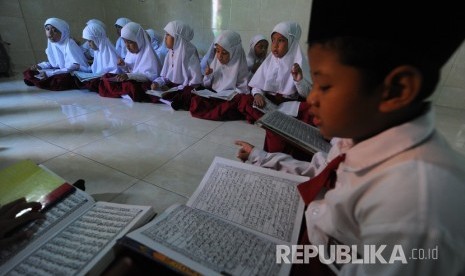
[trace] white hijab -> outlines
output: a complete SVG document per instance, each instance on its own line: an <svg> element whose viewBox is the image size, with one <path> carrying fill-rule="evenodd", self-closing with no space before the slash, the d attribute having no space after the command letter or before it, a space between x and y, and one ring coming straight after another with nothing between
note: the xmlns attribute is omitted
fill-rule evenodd
<svg viewBox="0 0 465 276"><path fill-rule="evenodd" d="M174 37L174 44L173 49L170 49L166 57L161 74L162 77L169 79L173 83L184 86L200 84L202 82L200 68L200 62L196 47L190 42L193 38L194 32L192 28L181 21L176 20L168 23L164 29L168 34Z"/></svg>
<svg viewBox="0 0 465 276"><path fill-rule="evenodd" d="M117 73L118 67L118 55L117 55L114 47L110 41L107 36L104 28L100 25L93 23L88 23L83 32L82 37L87 40L91 40L94 42L98 49L94 51L94 57L93 62L91 66L92 72L98 74L113 73Z"/></svg>
<svg viewBox="0 0 465 276"><path fill-rule="evenodd" d="M126 55L127 51L127 49L123 40L121 36L117 39L115 46L116 51L119 56L124 59ZM124 27L127 23L131 22L131 20L127 18L121 17L123 18L118 18L115 23L115 27L116 26Z"/></svg>
<svg viewBox="0 0 465 276"><path fill-rule="evenodd" d="M73 68L75 64L79 64L79 71L89 71L90 69L86 59L81 49L74 40L69 37L70 33L68 24L64 20L56 18L50 18L45 21L44 26L51 25L57 29L61 32L61 37L60 41L56 42L52 42L48 39L48 44L45 51L48 58L49 63L55 68L66 69Z"/></svg>
<svg viewBox="0 0 465 276"><path fill-rule="evenodd" d="M160 68L160 63L158 59L151 46L150 40L147 34L143 28L138 24L134 22L129 22L122 28L121 33L121 37L125 39L133 41L137 43L139 49L138 53L134 54L128 51L125 60L126 65L130 68L130 73L134 73L141 74L145 75L150 81L152 81L159 76Z"/></svg>
<svg viewBox="0 0 465 276"><path fill-rule="evenodd" d="M164 62L165 58L168 51L164 42L163 36L162 36L156 31L152 29L147 29L146 31L148 34L151 40L151 44L161 63L162 65Z"/></svg>
<svg viewBox="0 0 465 276"><path fill-rule="evenodd" d="M240 35L236 32L228 30L224 30L215 40L215 44L219 45L229 53L230 57L230 61L224 65L220 63L216 56L212 62L211 67L213 70L213 82L212 86L213 90L218 91L228 90L237 88L241 94L242 93L246 94L250 92L247 85L248 78L247 61L246 63L245 53L243 49Z"/></svg>
<svg viewBox="0 0 465 276"><path fill-rule="evenodd" d="M246 58L247 60L248 70L251 71L253 66L259 58L256 56L255 51L255 46L258 42L263 40L267 40L265 36L261 34L257 34L259 35L255 35L250 41L249 46L249 51Z"/></svg>
<svg viewBox="0 0 465 276"><path fill-rule="evenodd" d="M287 38L288 42L288 52L281 58L276 58L273 54L269 54L265 60L258 69L250 81L249 86L254 88L258 88L264 91L283 94L283 95L292 97L297 91L291 74L291 69L294 63L298 63L302 69L304 78L308 78L309 74L308 66L306 64L303 53L299 44L299 40L301 36L301 29L299 24L295 22L281 22L274 27L272 34L277 32Z"/></svg>
<svg viewBox="0 0 465 276"><path fill-rule="evenodd" d="M106 32L106 27L105 22L104 24L101 20L95 19L91 19L87 21L86 25L93 24L95 24L100 25Z"/></svg>

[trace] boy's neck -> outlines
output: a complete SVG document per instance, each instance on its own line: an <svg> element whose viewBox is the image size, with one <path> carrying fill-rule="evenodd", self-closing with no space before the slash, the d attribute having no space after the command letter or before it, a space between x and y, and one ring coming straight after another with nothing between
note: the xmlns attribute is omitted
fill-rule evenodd
<svg viewBox="0 0 465 276"><path fill-rule="evenodd" d="M397 126L413 120L418 117L425 113L430 108L431 104L430 102L419 102L421 103L412 104L405 108L397 111L396 112L392 112L386 115L386 119L379 129L372 132L372 134L362 138L353 138L354 145L368 139L384 131Z"/></svg>

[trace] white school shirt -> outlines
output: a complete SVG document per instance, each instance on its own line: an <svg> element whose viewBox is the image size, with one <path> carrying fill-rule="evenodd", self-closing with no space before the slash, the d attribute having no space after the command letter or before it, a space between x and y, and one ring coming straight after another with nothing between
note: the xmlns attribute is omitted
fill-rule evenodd
<svg viewBox="0 0 465 276"><path fill-rule="evenodd" d="M226 64L221 64L215 56L210 66L213 71L210 75L204 76L203 83L205 87L210 87L217 92L221 91L234 89L241 94L249 94L248 82L247 61L246 63L245 53L242 47L242 43L240 35L236 32L227 30L221 33L215 40L215 44L219 45L225 49L230 54L230 61Z"/></svg>
<svg viewBox="0 0 465 276"><path fill-rule="evenodd" d="M351 139L333 139L334 144L327 156L326 164L341 153L345 153L346 157L337 170L337 180L335 188L327 192L322 200L315 200L309 204L305 214L309 239L312 245L327 245L330 237L345 245L356 245L362 259L364 255L364 245L374 245L377 250L383 245L389 245L381 254L388 263L392 252L392 246L400 245L408 264L403 264L399 261L389 264L344 264L340 270L330 265L340 275L462 275L465 271L465 167L464 157L452 150L445 140L434 128L434 115L431 109L419 117L411 121L389 129L369 139L354 145ZM310 176L314 176L325 167L320 164L297 161L283 154L267 154L255 149L248 159L256 164L261 164ZM437 247L438 259L419 260L419 251L432 253Z"/></svg>
<svg viewBox="0 0 465 276"><path fill-rule="evenodd" d="M81 49L74 40L69 37L70 32L69 30L69 26L64 20L56 18L50 18L45 21L44 26L51 25L61 32L61 37L60 41L56 42L47 41L48 45L45 51L47 56L48 60L38 64L45 72L48 77L59 74L71 72L77 70L85 72L91 72L90 67Z"/></svg>
<svg viewBox="0 0 465 276"><path fill-rule="evenodd" d="M134 22L129 22L121 29L121 36L125 39L133 41L137 43L139 49L139 53L132 53L128 51L124 60L125 66L121 69L126 72L129 79L143 82L148 81L152 81L159 76L161 66L158 58L152 48L150 40L147 33L145 31L140 25Z"/></svg>
<svg viewBox="0 0 465 276"><path fill-rule="evenodd" d="M161 86L165 85L168 81L177 84L179 91L186 86L197 86L202 83L202 74L200 70L200 62L198 53L196 47L190 42L193 38L194 32L192 28L181 21L177 20L168 23L164 28L165 32L174 37L174 45L172 50L170 48L164 62L160 77L153 81L157 83Z"/></svg>

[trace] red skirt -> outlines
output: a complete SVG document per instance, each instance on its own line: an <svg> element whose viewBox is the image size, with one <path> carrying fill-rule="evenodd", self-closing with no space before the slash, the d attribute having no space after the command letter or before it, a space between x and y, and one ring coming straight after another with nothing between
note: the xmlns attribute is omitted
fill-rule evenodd
<svg viewBox="0 0 465 276"><path fill-rule="evenodd" d="M59 74L40 80L34 77L40 72L28 69L23 72L24 80L25 84L29 86L35 86L39 88L49 90L56 91L60 91L74 89L78 88L73 77L68 73Z"/></svg>
<svg viewBox="0 0 465 276"><path fill-rule="evenodd" d="M93 92L97 92L99 91L99 87L101 80L101 78L97 78L82 82L81 81L80 82L78 78L74 77L76 85L78 88L79 89L87 89Z"/></svg>
<svg viewBox="0 0 465 276"><path fill-rule="evenodd" d="M239 94L229 101L221 100L222 99L207 98L195 95L191 97L191 101L189 110L192 116L197 118L217 121L240 120L245 119L245 117L238 109L239 104L242 100L242 96L243 97L248 95Z"/></svg>
<svg viewBox="0 0 465 276"><path fill-rule="evenodd" d="M152 101L151 97L147 94L145 92L150 89L151 81L143 82L138 82L133 80L129 80L121 82L114 82L107 80L112 77L116 75L108 73L104 75L99 83L98 92L101 97L119 98L125 95L129 95L134 102L150 102Z"/></svg>

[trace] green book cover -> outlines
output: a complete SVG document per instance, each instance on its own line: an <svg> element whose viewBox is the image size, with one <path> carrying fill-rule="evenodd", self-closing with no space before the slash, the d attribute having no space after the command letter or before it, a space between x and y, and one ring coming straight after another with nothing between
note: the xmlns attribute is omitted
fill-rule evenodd
<svg viewBox="0 0 465 276"><path fill-rule="evenodd" d="M19 198L25 197L27 201L40 201L48 194L54 190L66 181L48 170L39 166L30 160L25 160L14 164L0 171L0 205L3 205Z"/></svg>

